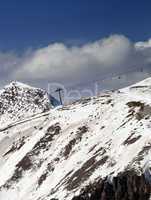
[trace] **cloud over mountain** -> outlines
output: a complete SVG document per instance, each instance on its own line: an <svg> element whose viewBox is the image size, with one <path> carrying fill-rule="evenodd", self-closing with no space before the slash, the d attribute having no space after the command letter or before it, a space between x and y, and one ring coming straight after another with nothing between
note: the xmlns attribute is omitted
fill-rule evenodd
<svg viewBox="0 0 151 200"><path fill-rule="evenodd" d="M129 39L122 35L112 35L108 37L101 39L97 41L88 43L81 46L68 46L62 43L54 43L42 48L34 50L27 52L20 56L13 53L0 53L0 66L1 78L6 79L29 80L36 81L43 80L60 82L66 84L70 83L75 84L88 82L92 80L98 79L108 74L115 73L113 74L123 73L130 69L144 67L149 67L151 60L151 48L150 41L144 42L132 43Z"/></svg>

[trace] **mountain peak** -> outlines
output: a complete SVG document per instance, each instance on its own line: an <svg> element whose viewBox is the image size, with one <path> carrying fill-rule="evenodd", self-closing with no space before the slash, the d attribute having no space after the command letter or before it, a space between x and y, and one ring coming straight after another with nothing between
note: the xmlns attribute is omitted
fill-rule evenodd
<svg viewBox="0 0 151 200"><path fill-rule="evenodd" d="M18 81L14 81L4 87L0 92L0 124L4 124L9 122L9 123L15 121L20 120L33 115L36 114L47 111L53 106L50 100L51 100L50 97L45 90L37 88L32 87L23 83L17 82Z"/></svg>
<svg viewBox="0 0 151 200"><path fill-rule="evenodd" d="M7 85L6 84L5 88L17 87L22 88L35 88L27 84L17 81L13 81L11 82Z"/></svg>

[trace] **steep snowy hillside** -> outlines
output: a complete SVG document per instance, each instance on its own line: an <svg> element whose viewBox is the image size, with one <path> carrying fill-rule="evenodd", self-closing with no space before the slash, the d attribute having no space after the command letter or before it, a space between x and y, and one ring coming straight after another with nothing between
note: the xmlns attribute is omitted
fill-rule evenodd
<svg viewBox="0 0 151 200"><path fill-rule="evenodd" d="M30 119L15 123L10 127L5 127L0 134L0 200L96 200L146 200L150 198L151 188L151 92L151 78L130 87L117 91L104 93L97 97L87 98L65 107L56 109L52 109L46 113L37 115Z"/></svg>
<svg viewBox="0 0 151 200"><path fill-rule="evenodd" d="M49 97L45 91L41 89L31 87L27 85L17 82L13 82L8 85L4 87L4 89L0 91L0 125L10 124L12 122L18 120L20 120L38 113L41 113L47 111L52 107L53 107L51 103L51 98L54 102L54 98Z"/></svg>

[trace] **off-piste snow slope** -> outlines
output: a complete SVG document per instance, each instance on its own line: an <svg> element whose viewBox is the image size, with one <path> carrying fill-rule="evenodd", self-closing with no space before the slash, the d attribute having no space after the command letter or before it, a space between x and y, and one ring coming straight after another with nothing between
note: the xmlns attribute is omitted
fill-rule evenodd
<svg viewBox="0 0 151 200"><path fill-rule="evenodd" d="M10 126L4 128L1 124L0 139L0 200L98 200L146 200L150 198L151 186L151 170L151 77L135 85L120 90L103 93L96 97L92 97L80 100L70 105L60 108L50 109L47 112L31 117L27 120L18 121ZM18 109L14 109L13 115L18 116ZM3 109L6 115L8 110ZM24 102L24 99L19 100Z"/></svg>

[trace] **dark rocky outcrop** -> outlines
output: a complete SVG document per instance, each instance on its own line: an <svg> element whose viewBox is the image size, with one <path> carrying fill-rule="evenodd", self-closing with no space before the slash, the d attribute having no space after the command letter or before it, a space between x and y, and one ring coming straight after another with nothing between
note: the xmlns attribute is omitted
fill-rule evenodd
<svg viewBox="0 0 151 200"><path fill-rule="evenodd" d="M132 171L126 171L113 178L112 183L107 182L107 178L103 180L100 180L92 184L91 184L82 190L79 196L74 197L72 200L149 200L149 199L151 192L151 186L147 183L143 174L139 176L136 172L131 170Z"/></svg>

